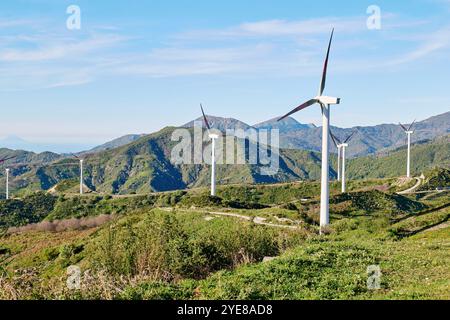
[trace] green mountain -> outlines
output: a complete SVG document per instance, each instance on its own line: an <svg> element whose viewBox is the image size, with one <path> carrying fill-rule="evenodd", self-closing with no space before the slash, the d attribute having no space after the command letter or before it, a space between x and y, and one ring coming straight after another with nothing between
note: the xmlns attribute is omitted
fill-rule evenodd
<svg viewBox="0 0 450 320"><path fill-rule="evenodd" d="M283 148L309 150L317 152L321 152L321 144L322 128L300 123L292 117L288 117L282 121L278 122L278 117L252 126L235 119L224 118L208 116L211 121L212 127L216 128L222 131L226 129L246 129L250 128L261 129L278 129L280 132L280 146ZM349 136L352 132L356 132L347 151L347 155L351 158L365 156L395 149L400 147L406 144L406 136L401 127L397 124L382 124L374 126L359 126L351 128L346 128L332 127L333 133L338 137L344 139ZM429 140L450 134L450 111L416 123L413 128L415 132L412 138L414 142L419 142L425 140ZM193 126L193 121L183 126L188 127ZM332 146L331 151L337 152L336 148ZM197 121L203 121L200 117Z"/></svg>
<svg viewBox="0 0 450 320"><path fill-rule="evenodd" d="M245 131L253 127L239 120L231 118L215 117L217 116L207 115L208 121L211 127L219 130L223 132L227 130L236 130L241 129ZM205 126L203 117L200 117L183 125L184 128L189 128L193 127L195 122L201 122L203 126Z"/></svg>
<svg viewBox="0 0 450 320"><path fill-rule="evenodd" d="M84 164L84 182L86 187L96 192L119 194L144 193L191 188L209 185L210 173L209 165L192 164L188 165L176 165L170 162L173 147L179 142L172 141L171 136L176 128L168 127L156 133L148 135L122 147L99 152L86 156ZM290 149L280 149L279 168L276 174L269 176L261 174L261 165L248 164L234 165L218 164L217 169L217 178L220 184L243 184L276 183L303 180L317 180L320 176L321 158L318 152ZM54 154L38 155L29 153L13 161L28 158L28 164L17 165L7 164L11 168L10 189L14 195L19 196L30 191L49 190L62 181L70 180L74 182L79 176L79 161L72 158L62 158ZM402 148L382 155L352 159L348 161L347 172L349 179L396 177L404 174L406 150ZM450 146L448 136L431 141L415 144L412 150L412 172L418 174L424 170L439 166L444 167L450 165ZM336 177L336 158L332 156L331 178ZM0 192L4 191L4 175L1 171L0 184ZM73 191L77 190L76 183L72 183ZM209 142L204 142L206 147Z"/></svg>
<svg viewBox="0 0 450 320"><path fill-rule="evenodd" d="M86 151L81 153L82 154L86 154L98 152L116 148L128 144L137 140L145 135L146 134L129 134L110 141Z"/></svg>
<svg viewBox="0 0 450 320"><path fill-rule="evenodd" d="M347 171L350 179L371 178L379 178L392 177L406 175L406 161L407 153L406 146L393 151L387 152L381 155L375 156L370 156L352 159L348 162ZM425 171L435 167L450 168L450 135L448 135L431 141L424 141L414 144L411 151L411 171L413 175L419 175Z"/></svg>
<svg viewBox="0 0 450 320"><path fill-rule="evenodd" d="M9 166L16 166L25 163L32 165L33 164L42 164L49 163L58 159L62 158L62 156L58 154L50 152L35 153L27 151L19 150L13 150L5 148L0 148L0 159L15 157L7 161Z"/></svg>
<svg viewBox="0 0 450 320"><path fill-rule="evenodd" d="M120 194L175 190L208 185L210 177L209 165L175 165L170 162L172 149L178 142L170 140L175 128L169 127L155 133L141 138L131 143L121 147L92 154L85 158L84 167L84 182L92 191ZM310 179L314 180L320 177L320 156L314 152L297 150L281 150L280 155L279 170L274 176L266 176L260 173L261 166L248 164L234 165L217 165L217 178L221 184L252 183L271 183ZM19 195L27 191L48 190L63 180L76 179L79 175L79 164L77 159L65 158L49 163L26 164L13 168L11 172L10 189L13 193ZM4 183L0 182L0 191ZM336 176L333 170L331 176ZM5 180L3 175L0 181Z"/></svg>
<svg viewBox="0 0 450 320"><path fill-rule="evenodd" d="M253 126L258 129L264 129L268 130L277 129L282 133L290 132L296 130L302 130L306 129L315 128L316 127L312 124L303 124L291 117L288 117L280 121L277 120L280 118L276 118L266 121L257 124Z"/></svg>

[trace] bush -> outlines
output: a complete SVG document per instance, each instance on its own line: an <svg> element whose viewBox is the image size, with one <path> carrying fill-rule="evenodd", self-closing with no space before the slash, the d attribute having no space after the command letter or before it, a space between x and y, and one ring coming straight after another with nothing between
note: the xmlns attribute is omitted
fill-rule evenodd
<svg viewBox="0 0 450 320"><path fill-rule="evenodd" d="M350 201L351 205L350 211L359 210L363 210L366 212L382 211L396 214L397 213L401 213L423 210L426 206L419 202L411 200L406 197L396 194L389 194L376 190L372 190L370 191L355 192L349 193L345 193L333 196L330 200L330 204L338 204L343 202Z"/></svg>
<svg viewBox="0 0 450 320"><path fill-rule="evenodd" d="M222 200L220 197L201 194L203 195L190 195L186 197L185 197L181 200L180 205L187 207L213 207L222 206Z"/></svg>
<svg viewBox="0 0 450 320"><path fill-rule="evenodd" d="M59 260L63 268L77 263L82 259L82 255L81 255L84 250L84 245L82 244L77 245L73 244L68 244L70 245L64 245L60 247L59 252Z"/></svg>
<svg viewBox="0 0 450 320"><path fill-rule="evenodd" d="M279 254L280 250L289 245L287 237L278 237L278 231L270 230L263 227L230 219L216 219L207 222L202 219L193 222L192 217L178 218L175 214L159 211L154 211L147 214L142 221L136 222L131 218L113 225L102 233L99 239L93 246L95 260L98 268L107 270L110 274L124 274L130 276L142 275L157 280L170 281L182 278L190 278L197 279L202 278L214 271L226 268L232 268L238 265L262 260L266 256L273 256Z"/></svg>
<svg viewBox="0 0 450 320"><path fill-rule="evenodd" d="M32 194L25 197L21 200L17 200L13 199L8 201L0 201L0 227L21 226L31 223L35 223L40 221L50 214L53 209L57 198L54 196L41 191L36 193Z"/></svg>

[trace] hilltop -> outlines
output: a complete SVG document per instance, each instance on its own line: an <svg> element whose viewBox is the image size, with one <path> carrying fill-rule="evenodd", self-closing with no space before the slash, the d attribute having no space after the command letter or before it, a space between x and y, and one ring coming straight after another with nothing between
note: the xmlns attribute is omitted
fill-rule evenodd
<svg viewBox="0 0 450 320"><path fill-rule="evenodd" d="M98 146L91 149L87 151L82 152L79 154L89 154L112 149L120 147L133 142L146 135L144 134L130 134L115 139Z"/></svg>
<svg viewBox="0 0 450 320"><path fill-rule="evenodd" d="M276 118L252 125L248 124L237 119L220 117L207 115L212 127L224 132L228 129L232 130L241 129L245 130L250 129L263 130L278 129L280 132L280 147L288 149L298 149L319 152L321 149L321 128L311 124L303 124L291 117L286 118L279 123ZM405 135L398 124L382 124L375 126L358 126L351 128L341 128L333 126L331 127L336 136L343 138L349 136L352 132L356 132L347 151L350 158L376 154L381 153L395 149L405 144ZM450 111L416 123L414 127L415 133L413 136L413 142L417 142L429 140L450 134ZM142 134L133 134L118 138L83 153L87 153L96 152L119 147L135 141L143 136ZM196 120L203 124L203 118L200 117L181 126L187 128L191 128ZM332 145L331 150L336 153L336 148Z"/></svg>
<svg viewBox="0 0 450 320"><path fill-rule="evenodd" d="M302 124L290 116L279 123L276 118L256 124L250 125L237 119L212 116L207 115L212 127L224 132L228 129L250 129L263 130L278 129L280 132L280 147L288 149L298 149L319 152L321 149L321 139L322 129L311 124ZM337 137L344 138L348 136L353 132L356 132L348 149L347 153L350 158L377 154L392 150L403 146L406 142L406 138L404 132L398 124L381 124L374 126L358 126L351 128L341 128L333 126L331 128ZM450 134L450 111L416 123L414 126L413 142L427 141ZM203 119L200 117L183 125L182 127L191 128L195 120L203 123ZM123 145L129 142L126 136L111 142L119 147L118 141L122 141ZM336 148L332 145L331 150L336 153ZM133 137L139 137L139 135L133 135Z"/></svg>
<svg viewBox="0 0 450 320"><path fill-rule="evenodd" d="M405 134L398 124L383 124L374 126L359 126L344 129L332 126L331 130L337 137L344 138L348 136L353 132L356 132L351 141L348 151L348 156L352 158L372 155L402 147L406 142ZM314 151L321 151L321 128L312 128L308 128L289 130L285 131L280 135L281 147L285 148L306 149ZM450 133L450 112L448 112L416 123L414 126L413 142L419 142L425 140L432 140L439 137L446 136ZM336 152L335 146L332 146L332 150Z"/></svg>
<svg viewBox="0 0 450 320"><path fill-rule="evenodd" d="M226 132L227 129L236 130L241 129L245 131L253 127L239 120L232 118L226 118L209 115L206 115L209 123L212 128L219 130L222 132ZM187 123L180 127L186 128L190 128L194 127L194 122L198 122L202 124L203 128L206 128L203 117L200 117Z"/></svg>
<svg viewBox="0 0 450 320"><path fill-rule="evenodd" d="M192 188L208 185L210 174L208 165L193 164L189 165L176 165L171 162L171 150L176 143L170 138L176 128L168 127L156 133L142 137L135 141L124 146L95 153L86 157L84 167L84 182L87 188L95 192L119 194L142 193ZM319 153L304 150L280 149L279 170L274 176L261 175L261 166L252 164L217 165L217 177L219 184L234 184L275 183L304 180L317 180L320 176L321 159ZM30 163L11 165L11 191L17 195L39 190L48 190L64 180L76 180L79 176L79 161L72 158L63 158L55 154L44 154L38 155L29 153L13 161L23 163L24 159L28 159ZM350 179L397 177L404 174L405 150L403 148L375 156L363 157L349 160L347 173ZM414 144L412 150L412 173L419 175L425 170L440 166L444 167L450 163L450 141L447 136L435 140ZM336 178L336 157L332 157L330 176ZM4 186L4 173L0 171L0 191ZM11 154L11 150L4 153Z"/></svg>

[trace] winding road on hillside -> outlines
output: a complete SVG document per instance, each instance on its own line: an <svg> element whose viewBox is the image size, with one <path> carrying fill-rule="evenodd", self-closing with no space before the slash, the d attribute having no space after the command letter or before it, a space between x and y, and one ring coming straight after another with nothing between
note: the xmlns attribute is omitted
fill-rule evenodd
<svg viewBox="0 0 450 320"><path fill-rule="evenodd" d="M222 216L235 218L248 221L257 224L275 228L294 229L300 229L300 227L293 225L276 224L267 222L267 218L257 217L253 217L237 213L227 212L203 211L201 211L212 216ZM285 218L281 218L274 216L274 218L281 222L287 222L296 224L300 224L302 222ZM158 208L161 210L167 211L171 211L173 208ZM190 211L188 210L182 210L185 211Z"/></svg>
<svg viewBox="0 0 450 320"><path fill-rule="evenodd" d="M233 217L246 220L249 221L253 221L255 224L278 228L293 229L299 229L299 227L290 225L272 224L274 223L264 222L268 219L260 217L254 217L254 218L247 216L234 213L214 212L209 212L209 214L214 215ZM278 218L278 220L282 221L297 222L289 219L282 219Z"/></svg>
<svg viewBox="0 0 450 320"><path fill-rule="evenodd" d="M408 189L397 193L398 194L402 195L414 193L414 192L422 183L422 179L420 178L415 178L417 181L417 183L412 187Z"/></svg>

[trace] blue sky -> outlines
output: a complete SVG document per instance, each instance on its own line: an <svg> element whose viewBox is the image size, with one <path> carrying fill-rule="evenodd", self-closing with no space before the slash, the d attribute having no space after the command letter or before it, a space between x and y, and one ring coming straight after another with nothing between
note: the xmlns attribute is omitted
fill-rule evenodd
<svg viewBox="0 0 450 320"><path fill-rule="evenodd" d="M150 133L168 125L180 125L199 116L198 103L203 102L209 114L236 118L252 124L281 115L305 100L316 94L329 33L333 25L336 30L331 56L326 94L342 97L342 104L332 109L332 125L346 127L422 119L450 110L450 91L448 85L450 66L450 0L368 1L315 1L283 0L210 1L199 0L123 1L91 0L87 1L37 0L14 0L0 2L0 94L2 105L0 136L17 135L32 142L43 143L58 151L74 151L129 133ZM81 30L66 29L66 8L73 3L81 8ZM382 12L381 30L367 30L366 21L369 16L366 11L369 5L378 5ZM316 106L295 115L297 121L320 124L320 113Z"/></svg>

